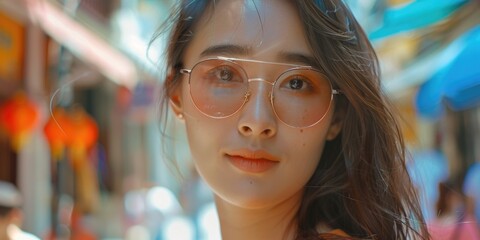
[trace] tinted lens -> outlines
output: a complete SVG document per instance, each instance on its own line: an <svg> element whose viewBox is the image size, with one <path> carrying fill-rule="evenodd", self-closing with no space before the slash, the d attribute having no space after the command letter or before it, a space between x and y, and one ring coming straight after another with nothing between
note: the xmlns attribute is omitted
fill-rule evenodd
<svg viewBox="0 0 480 240"><path fill-rule="evenodd" d="M324 75L318 71L308 67L301 67L284 70L278 69L279 76L275 82L272 92L272 100L273 108L278 118L286 124L295 127L309 127L321 121L328 111L330 107L332 99L332 88L330 83ZM222 118L230 116L234 114L241 109L246 100L246 94L249 88L248 77L244 69L238 64L232 61L221 59L209 59L197 63L192 69L190 75L190 94L195 105L200 111L209 116L215 118Z"/></svg>
<svg viewBox="0 0 480 240"><path fill-rule="evenodd" d="M326 114L330 107L332 96L332 89L330 84L326 77L318 71L308 68L291 69L285 72L279 77L274 86L273 95L273 101L274 109L279 119L288 125L295 127L308 127L320 121Z"/></svg>
<svg viewBox="0 0 480 240"><path fill-rule="evenodd" d="M190 78L190 94L197 108L205 114L212 117L226 117L231 115L238 111L243 105L245 101L245 96L248 89L248 83L245 71L238 65L230 61L215 59L209 59L198 63L193 67Z"/></svg>

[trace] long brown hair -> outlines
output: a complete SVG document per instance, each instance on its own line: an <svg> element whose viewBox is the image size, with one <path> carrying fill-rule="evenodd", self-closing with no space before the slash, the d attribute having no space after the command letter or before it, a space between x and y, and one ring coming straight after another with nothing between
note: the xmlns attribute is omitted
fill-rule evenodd
<svg viewBox="0 0 480 240"><path fill-rule="evenodd" d="M381 91L378 62L375 52L366 35L346 5L340 0L309 0L293 1L303 22L307 37L318 66L329 78L333 86L341 91L342 95L335 98L335 112L343 117L343 128L340 135L335 139L326 143L323 154L315 172L307 184L297 216L298 224L297 239L313 239L318 237L317 225L322 222L333 228L341 229L353 237L371 239L428 239L428 235L415 190L410 180L405 164L405 147L399 126L386 98ZM168 43L166 59L169 76L164 83L162 107L166 115L168 99L179 83L179 70L182 66L182 57L194 33L194 27L200 17L219 0L182 0L169 18L171 31ZM154 39L165 32L160 30Z"/></svg>

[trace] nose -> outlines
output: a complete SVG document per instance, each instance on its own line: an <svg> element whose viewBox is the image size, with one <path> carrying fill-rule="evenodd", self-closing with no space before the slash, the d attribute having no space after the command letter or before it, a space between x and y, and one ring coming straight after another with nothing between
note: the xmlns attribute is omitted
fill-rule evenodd
<svg viewBox="0 0 480 240"><path fill-rule="evenodd" d="M272 107L270 98L271 90L271 85L264 80L252 79L250 82L250 87L247 99L247 101L243 107L238 124L238 130L242 135L265 138L269 138L275 135L277 130L277 119ZM258 85L258 87L254 87L258 91L252 92L252 85Z"/></svg>

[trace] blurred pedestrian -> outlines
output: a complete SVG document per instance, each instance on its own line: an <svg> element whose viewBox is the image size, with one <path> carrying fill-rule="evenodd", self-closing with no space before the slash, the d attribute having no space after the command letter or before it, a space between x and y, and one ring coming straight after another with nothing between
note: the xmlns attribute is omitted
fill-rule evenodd
<svg viewBox="0 0 480 240"><path fill-rule="evenodd" d="M437 217L429 223L429 228L432 240L455 240L459 239L464 240L480 240L480 236L475 218L470 212L466 211L466 198L461 189L461 184L450 180L439 183L438 189L439 193L439 197L436 204Z"/></svg>
<svg viewBox="0 0 480 240"><path fill-rule="evenodd" d="M0 181L0 240L40 240L37 237L29 233L25 232L20 228L22 223L22 214L21 207L22 201L21 196L17 188L12 184L4 181Z"/></svg>
<svg viewBox="0 0 480 240"><path fill-rule="evenodd" d="M467 198L467 211L474 214L478 225L477 226L480 232L480 162L476 162L469 167L466 174L464 183L463 190Z"/></svg>

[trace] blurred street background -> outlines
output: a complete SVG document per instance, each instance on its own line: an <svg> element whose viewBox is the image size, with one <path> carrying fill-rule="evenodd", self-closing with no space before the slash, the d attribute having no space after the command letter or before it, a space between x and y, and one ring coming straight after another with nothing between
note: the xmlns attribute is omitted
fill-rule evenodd
<svg viewBox="0 0 480 240"><path fill-rule="evenodd" d="M161 23L167 20L173 0L0 0L0 180L14 184L23 196L23 229L43 239L219 239L217 222L211 194L193 168L182 129L171 119L168 132L162 134L159 116L158 99L162 80L163 38L150 44L151 38ZM384 90L402 116L401 122L408 149L408 167L422 199L422 209L429 223L435 222L440 215L436 206L442 195L438 187L441 182L451 182L464 212L480 217L480 0L346 0L372 41L380 60ZM169 159L176 159L178 167L169 163ZM175 153L165 155L164 148Z"/></svg>

